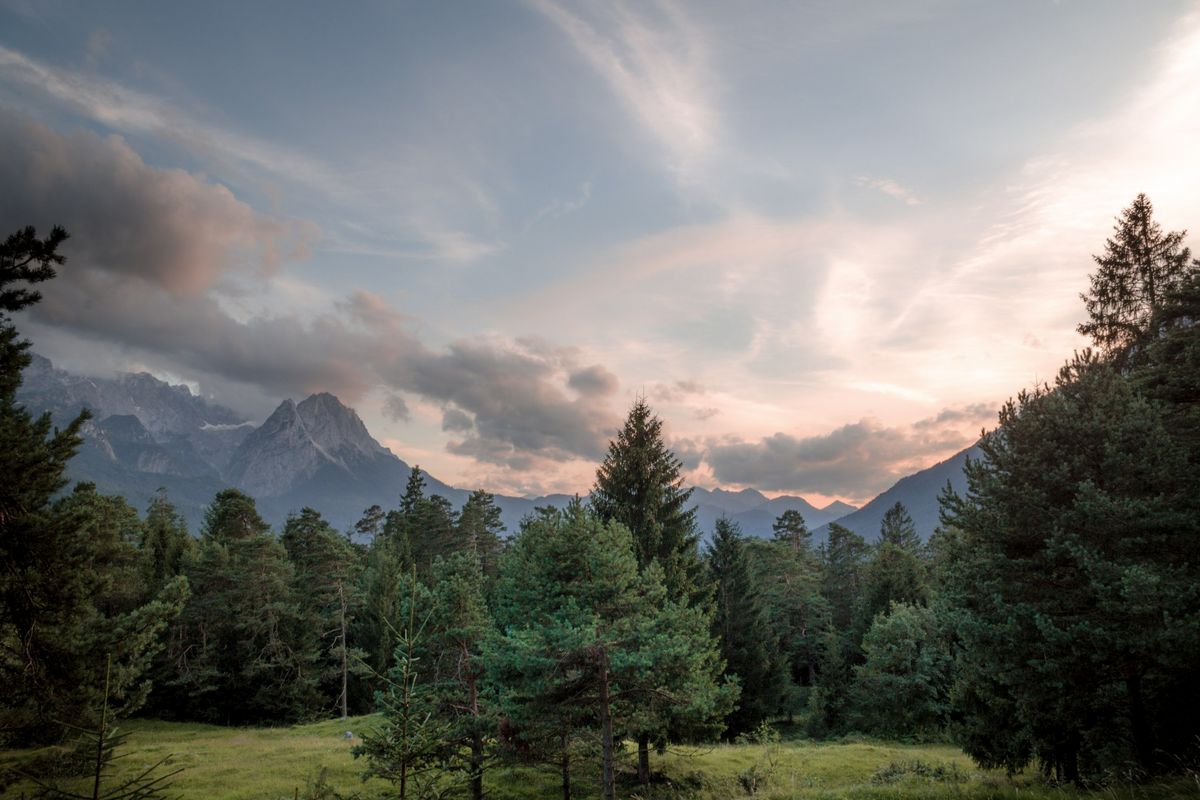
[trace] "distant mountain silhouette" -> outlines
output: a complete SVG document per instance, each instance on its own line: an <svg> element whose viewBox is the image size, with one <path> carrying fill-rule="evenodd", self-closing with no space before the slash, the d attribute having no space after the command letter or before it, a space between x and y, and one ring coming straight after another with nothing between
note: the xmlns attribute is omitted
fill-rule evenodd
<svg viewBox="0 0 1200 800"><path fill-rule="evenodd" d="M835 520L839 524L861 535L869 542L878 541L883 515L899 501L906 507L922 540L927 541L939 524L938 497L948 482L959 493L965 490L966 480L963 468L968 458L981 459L982 453L976 444L950 458L902 479L859 509ZM824 525L815 532L814 540L824 541L828 533L828 525Z"/></svg>

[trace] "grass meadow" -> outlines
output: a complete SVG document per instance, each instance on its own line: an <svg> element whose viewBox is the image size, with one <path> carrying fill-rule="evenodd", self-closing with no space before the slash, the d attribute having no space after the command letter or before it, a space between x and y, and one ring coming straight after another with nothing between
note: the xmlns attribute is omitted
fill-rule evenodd
<svg viewBox="0 0 1200 800"><path fill-rule="evenodd" d="M1041 798L1095 798L1153 800L1200 797L1200 778L1191 773L1153 785L1112 785L1089 791L1048 785L1030 773L1009 778L1003 772L979 770L957 747L941 744L910 744L863 740L824 742L793 739L774 745L733 744L679 749L654 758L653 765L664 776L647 794L626 779L618 793L625 798L698 798L706 800L755 796L772 800L915 800L919 798L1033 800ZM168 794L185 800L259 800L360 798L366 800L396 796L389 783L361 780L364 765L349 752L362 732L378 722L369 716L280 728L234 728L143 720L128 721L122 729L131 733L121 758L114 763L114 776L133 773L169 756L170 767L184 770L174 778ZM560 797L559 776L551 770L496 765L487 773L486 792L494 800ZM598 797L598 770L585 763L573 774L575 797ZM51 754L46 751L10 751L0 754L0 765L8 767ZM7 797L32 796L30 785L18 783L8 788Z"/></svg>

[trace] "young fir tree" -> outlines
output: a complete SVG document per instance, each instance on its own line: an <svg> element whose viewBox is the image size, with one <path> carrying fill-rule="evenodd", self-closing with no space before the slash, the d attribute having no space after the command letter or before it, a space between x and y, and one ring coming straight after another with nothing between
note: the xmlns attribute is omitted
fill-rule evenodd
<svg viewBox="0 0 1200 800"><path fill-rule="evenodd" d="M1195 653L1200 651L1200 601L1195 590L1200 574L1200 512L1185 452L1166 430L1162 408L1136 395L1126 376L1086 353L1063 368L1054 387L1023 394L1002 409L999 428L981 440L984 459L967 465L967 496L946 495L943 514L966 540L950 580L963 642L955 690L958 735L968 753L984 764L1020 769L1033 759L1065 781L1101 774L1113 763L1134 763L1147 772L1162 768L1192 746L1200 707L1195 690Z"/></svg>
<svg viewBox="0 0 1200 800"><path fill-rule="evenodd" d="M382 725L364 734L362 744L353 749L354 758L364 757L369 763L363 778L378 777L395 784L399 800L415 797L421 800L443 796L447 787L443 765L446 761L450 726L444 718L436 713L436 697L426 676L422 656L431 602L428 591L411 571L401 581L398 594L399 612L394 634L395 646L383 688L375 693L375 704L384 719Z"/></svg>
<svg viewBox="0 0 1200 800"><path fill-rule="evenodd" d="M1165 232L1154 219L1152 203L1144 194L1139 194L1117 220L1113 237L1106 241L1104 254L1093 257L1098 269L1091 276L1090 292L1082 294L1090 319L1077 327L1080 333L1090 336L1106 356L1124 358L1136 344L1147 338L1153 339L1156 334L1149 326L1154 313L1195 267L1189 264L1190 251L1182 244L1186 231Z"/></svg>
<svg viewBox="0 0 1200 800"><path fill-rule="evenodd" d="M280 538L294 569L293 587L299 606L301 635L308 640L303 650L320 653L315 667L319 694L325 698L333 698L342 717L348 717L351 676L361 674L362 651L351 647L349 633L360 603L357 592L359 565L358 553L348 540L339 534L312 508L304 508L298 514L290 515Z"/></svg>
<svg viewBox="0 0 1200 800"><path fill-rule="evenodd" d="M66 484L64 470L81 442L79 433L88 416L85 412L61 430L54 430L49 413L33 419L15 400L23 369L29 364L28 342L21 340L10 316L41 299L29 285L53 278L64 259L56 250L68 236L59 227L40 240L33 228L26 228L0 243L0 476L0 630L0 729L9 740L24 743L58 739L63 733L62 723L90 726L104 682L103 653L113 654L116 703L132 712L144 696L144 675L163 626L177 613L187 590L182 580L168 583L147 603L135 568L136 515L127 515L114 498L103 498L90 487L54 502L53 498Z"/></svg>
<svg viewBox="0 0 1200 800"><path fill-rule="evenodd" d="M720 653L725 662L725 675L735 677L741 688L739 704L726 719L725 737L730 739L754 729L774 710L784 690L780 671L770 657L775 645L765 618L757 588L753 583L742 537L738 525L722 517L717 522L712 541L707 551L707 565L714 592L715 610L712 620L712 633L719 643Z"/></svg>

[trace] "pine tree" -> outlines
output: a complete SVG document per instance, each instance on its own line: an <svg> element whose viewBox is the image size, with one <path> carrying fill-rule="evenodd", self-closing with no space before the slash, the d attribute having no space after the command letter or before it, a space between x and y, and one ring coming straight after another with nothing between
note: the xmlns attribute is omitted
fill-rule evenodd
<svg viewBox="0 0 1200 800"><path fill-rule="evenodd" d="M1194 742L1197 714L1195 653L1200 651L1200 601L1194 588L1200 580L1200 512L1185 452L1166 430L1162 408L1138 396L1120 371L1086 353L1063 368L1054 386L1023 394L1002 409L999 428L982 439L983 459L967 465L967 496L946 495L944 516L965 538L947 590L956 608L963 645L955 691L958 735L967 751L984 764L1019 769L1034 758L1045 770L1069 781L1100 774L1111 764L1132 762L1148 772L1162 767Z"/></svg>
<svg viewBox="0 0 1200 800"><path fill-rule="evenodd" d="M630 533L622 524L603 522L577 504L564 512L531 518L506 553L497 590L497 623L501 632L489 642L487 661L493 682L505 689L501 701L507 718L524 727L523 735L561 738L574 731L597 736L601 756L601 796L615 797L615 745L620 731L645 730L651 719L663 720L665 706L675 710L667 722L719 720L728 711L736 692L714 680L722 665L707 633L709 621L705 613L668 598L661 568L654 563L639 574Z"/></svg>
<svg viewBox="0 0 1200 800"><path fill-rule="evenodd" d="M887 611L877 616L863 638L864 663L854 668L854 715L857 721L856 729L887 737L941 736L948 721L950 708L951 659L948 645L940 638L934 612L925 607L894 603Z"/></svg>
<svg viewBox="0 0 1200 800"><path fill-rule="evenodd" d="M804 709L805 689L812 684L819 652L819 635L830 623L829 603L821 593L821 576L814 553L806 549L798 551L790 541L766 541L750 539L745 542L753 582L758 586L767 622L771 630L770 641L774 643L771 659L785 675L785 685L771 711L772 715L786 715L789 719Z"/></svg>
<svg viewBox="0 0 1200 800"><path fill-rule="evenodd" d="M142 562L142 580L149 589L155 590L165 584L169 579L182 574L185 562L195 549L195 542L188 532L186 522L169 501L166 490L160 488L150 502L142 528L143 532L139 548Z"/></svg>
<svg viewBox="0 0 1200 800"><path fill-rule="evenodd" d="M801 552L807 552L810 547L812 535L808 528L802 515L794 509L788 509L777 518L772 525L773 534L776 541L785 542L794 549Z"/></svg>
<svg viewBox="0 0 1200 800"><path fill-rule="evenodd" d="M821 547L819 553L821 568L822 592L830 606L831 623L837 631L848 632L853 624L861 590L863 568L868 549L862 537L836 523L830 523L827 541Z"/></svg>
<svg viewBox="0 0 1200 800"><path fill-rule="evenodd" d="M1104 254L1094 257L1098 269L1091 277L1091 290L1083 296L1090 320L1078 326L1078 332L1091 337L1097 346L1109 357L1122 357L1135 345L1155 332L1150 329L1151 318L1170 293L1178 288L1196 266L1189 265L1190 251L1182 244L1186 231L1165 232L1154 219L1152 203L1144 194L1139 194L1118 219L1114 229L1114 236L1106 241Z"/></svg>
<svg viewBox="0 0 1200 800"><path fill-rule="evenodd" d="M736 677L741 687L739 706L726 719L726 738L732 739L757 727L774 709L783 690L781 675L769 658L774 644L755 585L752 580L741 534L737 524L721 517L717 522L712 541L707 552L707 565L714 588L715 611L711 629L726 665L724 675Z"/></svg>
<svg viewBox="0 0 1200 800"><path fill-rule="evenodd" d="M491 619L484 597L484 578L480 558L476 553L464 550L434 562L432 574L431 606L426 640L429 656L427 669L435 705L434 714L446 724L447 767L465 773L473 800L481 800L483 796L483 775L489 754L486 749L487 740L496 720L493 693L485 680L482 650L484 640L492 628Z"/></svg>
<svg viewBox="0 0 1200 800"><path fill-rule="evenodd" d="M303 508L298 515L290 515L280 538L294 569L294 593L299 605L301 636L311 641L303 647L305 651L316 651L319 655L316 666L320 695L325 698L335 698L342 717L348 717L351 673L357 674L362 652L351 648L348 633L359 605L357 593L358 553L348 540L339 534L312 508Z"/></svg>
<svg viewBox="0 0 1200 800"><path fill-rule="evenodd" d="M495 504L493 495L483 490L478 490L473 492L463 506L458 516L456 533L457 547L475 553L480 560L484 574L493 578L497 573L499 556L503 545L501 534L506 530L501 520L499 507Z"/></svg>
<svg viewBox="0 0 1200 800"><path fill-rule="evenodd" d="M186 718L229 724L295 720L318 710L323 704L317 689L319 653L307 637L294 585L294 570L282 545L271 535L269 526L259 517L253 499L235 489L220 491L207 511L198 555L185 572L194 592L180 620L179 650L174 655L178 675L172 683L173 696L167 703Z"/></svg>
<svg viewBox="0 0 1200 800"><path fill-rule="evenodd" d="M654 562L659 565L665 577L668 596L674 601L697 602L702 600L698 538L694 524L695 509L688 506L692 491L683 489L680 460L667 448L662 436L662 423L640 398L633 407L597 472L596 483L590 496L591 507L603 520L620 522L632 533L638 569L645 570ZM653 720L652 729L638 732L638 774L644 786L650 781L649 748L651 737L663 738L669 734L664 720Z"/></svg>
<svg viewBox="0 0 1200 800"><path fill-rule="evenodd" d="M65 468L80 444L80 429L88 417L86 411L61 430L53 430L49 413L33 419L15 400L23 369L29 365L28 342L21 340L10 316L41 299L29 286L52 278L65 259L56 251L68 235L57 227L41 240L32 227L9 236L0 247L0 477L0 678L6 690L0 694L0 729L14 742L50 741L63 735L62 723L90 725L104 681L99 655L109 651L113 656L116 704L133 712L145 696L145 675L162 629L182 605L187 587L179 580L164 586L147 602L136 568L137 516L122 502L96 494L91 486L56 501L52 499L66 485Z"/></svg>
<svg viewBox="0 0 1200 800"><path fill-rule="evenodd" d="M354 758L365 757L369 763L363 778L378 777L395 784L400 800L413 796L420 800L442 796L445 789L442 766L446 759L449 724L436 713L436 697L428 680L423 676L422 651L430 612L430 600L428 591L411 571L402 581L399 594L400 602L399 624L394 631L395 647L383 690L376 692L375 703L383 718L383 724L363 735L363 743L353 749Z"/></svg>

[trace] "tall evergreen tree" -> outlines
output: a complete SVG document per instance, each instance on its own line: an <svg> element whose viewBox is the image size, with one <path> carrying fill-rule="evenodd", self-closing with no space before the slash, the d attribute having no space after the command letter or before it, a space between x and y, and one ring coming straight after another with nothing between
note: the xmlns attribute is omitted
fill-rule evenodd
<svg viewBox="0 0 1200 800"><path fill-rule="evenodd" d="M1106 355L1111 357L1126 354L1137 342L1156 332L1150 330L1151 318L1170 293L1178 288L1195 267L1189 264L1190 252L1183 242L1186 231L1164 232L1153 216L1152 204L1145 194L1139 194L1118 219L1114 229L1114 236L1106 241L1104 254L1093 257L1098 269L1091 276L1090 292L1082 295L1090 320L1079 325L1078 332L1089 336Z"/></svg>
<svg viewBox="0 0 1200 800"><path fill-rule="evenodd" d="M718 641L726 675L736 677L741 687L739 705L727 718L725 736L730 739L756 728L775 708L784 689L780 672L770 658L775 645L765 618L757 589L753 583L740 530L735 522L722 518L717 521L712 541L707 551L707 564L714 591L715 610L711 630Z"/></svg>
<svg viewBox="0 0 1200 800"><path fill-rule="evenodd" d="M897 502L886 511L881 523L880 536L880 543L890 543L915 556L919 554L921 546L921 541L913 521L906 507L901 502Z"/></svg>
<svg viewBox="0 0 1200 800"><path fill-rule="evenodd" d="M136 515L126 514L116 499L99 496L91 486L55 502L52 498L66 485L65 468L81 442L80 431L88 416L86 411L61 430L53 430L49 413L35 419L15 401L23 369L29 365L28 342L21 339L10 316L41 299L31 285L51 279L65 258L57 250L68 235L58 227L42 240L31 226L8 237L0 246L0 477L0 655L0 737L19 743L57 739L63 732L61 722L89 726L104 684L104 653L111 653L115 670L114 701L126 712L135 710L144 695L144 676L163 625L177 613L187 589L181 580L164 586L146 603L136 571ZM125 574L122 582L112 580L115 573Z"/></svg>
<svg viewBox="0 0 1200 800"><path fill-rule="evenodd" d="M863 537L836 523L830 523L827 541L821 545L819 553L822 578L822 592L830 606L831 623L836 630L844 632L849 631L854 622L861 590L863 569L868 549Z"/></svg>
<svg viewBox="0 0 1200 800"><path fill-rule="evenodd" d="M1194 742L1200 710L1194 654L1200 650L1200 512L1185 453L1167 432L1161 407L1137 396L1127 379L1110 365L1086 353L1064 367L1053 387L1022 394L1001 411L999 428L982 439L983 459L967 465L967 496L946 495L944 520L958 529L965 540L947 592L956 601L963 645L955 692L960 737L967 751L982 763L1019 769L1032 759L1067 781L1102 774L1111 763L1136 763L1147 772L1162 767Z"/></svg>
<svg viewBox="0 0 1200 800"><path fill-rule="evenodd" d="M295 720L316 712L323 704L318 692L318 651L307 637L295 588L293 568L282 545L270 533L269 525L259 517L253 499L235 489L220 491L207 511L198 555L185 572L194 592L180 620L179 651L173 654L177 670L169 703L184 717L228 724Z"/></svg>
<svg viewBox="0 0 1200 800"><path fill-rule="evenodd" d="M501 534L506 530L501 518L500 508L495 504L494 495L482 490L477 490L472 493L464 504L458 516L456 533L457 547L477 554L485 575L494 577L498 569L498 561L502 546Z"/></svg>
<svg viewBox="0 0 1200 800"><path fill-rule="evenodd" d="M616 439L610 442L606 457L598 469L596 483L590 496L591 507L602 520L619 522L632 533L638 568L644 570L656 562L665 576L667 595L674 601L693 602L701 600L698 535L695 529L695 509L688 506L692 490L683 488L682 463L666 446L662 436L662 423L642 398L634 404ZM666 736L665 720L657 720L653 726L657 731L646 730L638 732L638 773L643 785L650 781L649 751L651 736Z"/></svg>
<svg viewBox="0 0 1200 800"><path fill-rule="evenodd" d="M501 633L489 644L487 661L494 681L505 689L502 701L507 717L520 723L537 717L554 720L555 729L533 724L556 738L571 732L589 732L597 738L601 753L601 796L615 797L615 746L622 731L645 730L651 717L662 719L664 705L674 708L675 722L721 719L737 693L714 679L722 666L708 634L708 615L667 597L661 568L655 563L638 573L630 531L618 523L604 523L577 505L566 511L529 520L504 557L497 593L497 621ZM547 708L557 708L560 712L545 716Z"/></svg>
<svg viewBox="0 0 1200 800"><path fill-rule="evenodd" d="M172 578L183 573L185 561L195 550L195 541L188 532L186 522L169 500L165 489L160 488L151 500L142 528L140 547L143 581L148 590L156 590Z"/></svg>
<svg viewBox="0 0 1200 800"><path fill-rule="evenodd" d="M349 715L350 675L357 672L363 653L351 647L348 634L360 604L357 591L358 553L348 540L339 534L312 508L304 508L298 514L290 515L280 538L294 569L293 587L299 610L299 635L308 640L303 648L305 652L317 651L316 677L319 682L318 691L323 698L334 700L343 718Z"/></svg>
<svg viewBox="0 0 1200 800"><path fill-rule="evenodd" d="M700 570L698 556L698 536L695 530L694 509L689 507L691 489L683 489L682 463L666 446L662 436L662 423L643 400L637 400L597 472L597 480L590 497L591 506L602 520L620 522L632 532L638 566L643 570L651 561L657 561L665 573L669 595L675 599L690 597L695 590Z"/></svg>
<svg viewBox="0 0 1200 800"><path fill-rule="evenodd" d="M787 509L771 524L775 540L785 542L795 550L807 553L810 547L812 534L808 529L803 516L797 511L793 509Z"/></svg>

